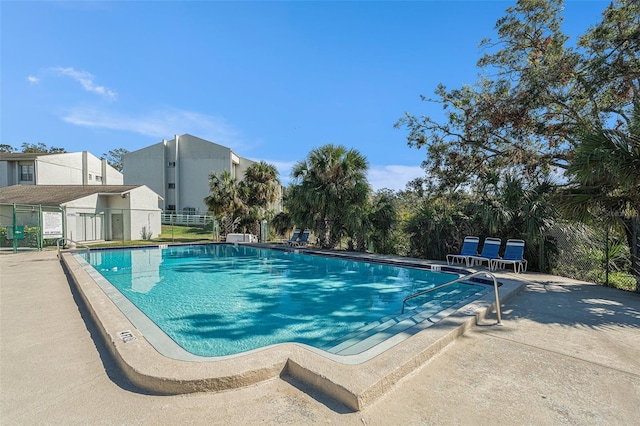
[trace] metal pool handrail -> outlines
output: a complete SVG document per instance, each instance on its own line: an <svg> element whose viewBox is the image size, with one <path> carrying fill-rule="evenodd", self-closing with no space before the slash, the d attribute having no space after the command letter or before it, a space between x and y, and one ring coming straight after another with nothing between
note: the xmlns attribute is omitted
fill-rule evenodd
<svg viewBox="0 0 640 426"><path fill-rule="evenodd" d="M64 238L60 238L56 241L57 251L57 257L60 258L60 242L63 241L71 242L75 244L78 246L86 248L87 254L87 258L90 259L90 250L89 246L80 243L71 239L63 237Z"/></svg>
<svg viewBox="0 0 640 426"><path fill-rule="evenodd" d="M496 307L497 321L496 325L502 325L501 320L500 302L499 299L498 284L495 276L491 273L484 271L480 271L459 278L441 285L416 293L411 295L404 298L402 302L402 313L404 313L405 305L406 301L419 296L429 293L454 284L460 282L465 281L475 276L484 275L492 278L494 285L496 303Z"/></svg>

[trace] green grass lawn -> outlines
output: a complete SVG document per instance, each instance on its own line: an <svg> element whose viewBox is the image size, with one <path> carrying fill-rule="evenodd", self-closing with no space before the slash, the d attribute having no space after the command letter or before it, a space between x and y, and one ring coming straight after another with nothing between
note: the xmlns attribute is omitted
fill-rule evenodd
<svg viewBox="0 0 640 426"><path fill-rule="evenodd" d="M200 227L193 227L173 225L162 225L162 233L158 236L154 237L149 240L135 240L113 241L105 242L91 245L91 247L133 246L156 245L160 243L164 243L205 242L212 242L214 237L212 231L206 231Z"/></svg>
<svg viewBox="0 0 640 426"><path fill-rule="evenodd" d="M213 232L199 227L194 227L171 225L162 225L162 233L155 240L160 242L183 241L212 241L214 237Z"/></svg>

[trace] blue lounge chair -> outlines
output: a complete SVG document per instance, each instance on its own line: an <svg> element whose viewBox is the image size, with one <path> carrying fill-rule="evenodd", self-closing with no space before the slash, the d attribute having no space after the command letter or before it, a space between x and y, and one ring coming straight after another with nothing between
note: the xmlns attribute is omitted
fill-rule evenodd
<svg viewBox="0 0 640 426"><path fill-rule="evenodd" d="M446 256L448 265L457 262L461 263L464 262L468 268L470 265L470 256L477 256L478 253L479 239L478 237L470 236L466 236L463 242L463 245L461 249L460 254L449 254Z"/></svg>
<svg viewBox="0 0 640 426"><path fill-rule="evenodd" d="M507 265L513 265L515 274L526 270L527 266L527 260L523 259L525 243L524 240L516 239L507 240L504 254L502 258L492 260L493 265L492 269L496 269L498 268L505 269Z"/></svg>
<svg viewBox="0 0 640 426"><path fill-rule="evenodd" d="M497 238L489 237L484 240L482 251L480 255L474 256L469 256L469 261L471 265L481 265L485 262L487 263L487 267L490 268L494 266L492 260L499 259L499 253L501 245L501 239Z"/></svg>
<svg viewBox="0 0 640 426"><path fill-rule="evenodd" d="M298 241L301 231L300 229L295 229L297 230L294 230L293 234L290 239L285 242L286 245L291 246L292 246Z"/></svg>
<svg viewBox="0 0 640 426"><path fill-rule="evenodd" d="M309 230L305 230L300 237L300 239L292 244L293 246L298 247L306 246L308 244L309 240L310 232Z"/></svg>

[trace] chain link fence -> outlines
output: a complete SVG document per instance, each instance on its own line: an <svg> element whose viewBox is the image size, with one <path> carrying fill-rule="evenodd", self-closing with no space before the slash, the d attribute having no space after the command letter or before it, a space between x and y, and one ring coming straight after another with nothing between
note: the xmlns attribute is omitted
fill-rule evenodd
<svg viewBox="0 0 640 426"><path fill-rule="evenodd" d="M598 227L575 223L559 223L550 229L547 235L554 246L551 253L547 252L546 256L549 260L549 272L556 275L592 282L629 290L634 290L636 283L632 270L634 266L632 253L623 232L605 225ZM636 245L640 245L640 239L636 238Z"/></svg>
<svg viewBox="0 0 640 426"><path fill-rule="evenodd" d="M64 235L64 217L65 213L63 208L58 206L51 206L16 204L0 204L0 252L13 252L29 250L41 250L45 247L56 245L56 240Z"/></svg>

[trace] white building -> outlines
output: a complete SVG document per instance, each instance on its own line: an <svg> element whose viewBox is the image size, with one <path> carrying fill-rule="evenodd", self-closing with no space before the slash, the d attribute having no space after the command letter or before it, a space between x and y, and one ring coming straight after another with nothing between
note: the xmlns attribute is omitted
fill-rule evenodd
<svg viewBox="0 0 640 426"><path fill-rule="evenodd" d="M188 134L184 134L168 141L164 140L156 144L123 155L123 165L124 183L128 185L145 185L157 193L164 199L163 209L169 211L206 212L208 208L203 201L209 194L209 177L212 172L217 174L227 171L236 179L242 180L246 169L255 162L236 155L231 149Z"/></svg>
<svg viewBox="0 0 640 426"><path fill-rule="evenodd" d="M105 159L100 159L87 151L67 153L0 153L0 187L15 185L121 185L125 182L122 173L109 165Z"/></svg>
<svg viewBox="0 0 640 426"><path fill-rule="evenodd" d="M136 240L158 236L161 232L161 211L158 206L161 201L160 196L144 185L106 185L102 186L90 185L14 185L0 188L0 217L7 221L0 221L2 225L10 227L13 223L11 219L16 205L27 206L58 206L64 213L64 237L79 242L107 240ZM40 220L37 208L27 209L16 215L17 226L37 226Z"/></svg>

